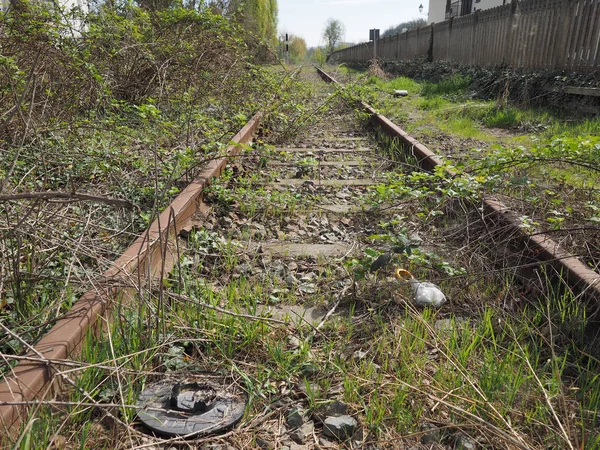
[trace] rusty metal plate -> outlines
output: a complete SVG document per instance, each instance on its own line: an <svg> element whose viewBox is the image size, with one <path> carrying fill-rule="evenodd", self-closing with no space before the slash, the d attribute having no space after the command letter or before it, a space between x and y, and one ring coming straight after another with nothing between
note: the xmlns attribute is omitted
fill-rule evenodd
<svg viewBox="0 0 600 450"><path fill-rule="evenodd" d="M138 400L138 418L151 432L164 436L195 437L219 432L229 428L238 422L243 416L247 401L246 394L241 391L230 386L225 387L221 384L216 383L213 376L210 380L202 376L182 379L169 378L152 384L142 391Z"/></svg>

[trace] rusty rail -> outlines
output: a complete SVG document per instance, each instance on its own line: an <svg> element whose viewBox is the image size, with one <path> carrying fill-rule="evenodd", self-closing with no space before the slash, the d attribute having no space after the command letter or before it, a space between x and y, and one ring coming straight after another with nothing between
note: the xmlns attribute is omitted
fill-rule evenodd
<svg viewBox="0 0 600 450"><path fill-rule="evenodd" d="M482 199L483 207L483 219L490 219L509 227L513 237L512 241L520 248L535 256L535 260L549 264L553 267L557 275L563 279L570 288L600 303L600 275L574 256L560 247L558 243L551 238L543 234L530 235L521 228L518 215L501 202L491 198ZM419 166L423 169L429 171L442 164L441 160L429 149L392 122L369 105L361 100L360 107L371 115L371 120L382 128L389 136L397 138L402 142L404 147L415 157ZM317 68L318 73L324 81L331 83L338 83L334 78L322 70ZM451 176L457 175L446 169Z"/></svg>
<svg viewBox="0 0 600 450"><path fill-rule="evenodd" d="M99 318L104 315L111 300L128 288L114 288L115 284L128 285L131 280L137 280L138 274L156 275L159 271L169 270L165 266L165 256L168 252L169 240L177 237L177 232L185 221L193 215L199 207L203 191L211 182L213 178L220 176L230 157L240 155L240 144L250 142L259 124L263 113L257 113L232 139L225 156L211 161L200 173L175 199L150 226L112 265L103 275L104 287L88 291L75 303L67 315L58 321L55 325L35 346L27 355L28 359L21 362L10 372L5 375L0 385L0 443L27 415L27 407L22 404L37 398L42 398L50 391L55 377L49 361L64 360L77 350L88 332L97 326Z"/></svg>

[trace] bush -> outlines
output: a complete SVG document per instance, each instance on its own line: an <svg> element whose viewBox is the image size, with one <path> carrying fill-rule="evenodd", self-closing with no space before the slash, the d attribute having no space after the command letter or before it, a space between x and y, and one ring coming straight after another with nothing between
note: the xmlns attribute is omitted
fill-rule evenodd
<svg viewBox="0 0 600 450"><path fill-rule="evenodd" d="M200 104L215 96L234 102L248 92L252 83L248 83L251 73L246 47L236 26L220 15L180 8L152 13L132 6L124 10L104 8L86 17L87 28L80 37L72 37L70 26L59 14L36 2L23 1L21 8L12 10L0 20L3 33L0 38L3 55L0 59L0 106L5 119L0 131L0 137L10 142L19 142L27 130L31 131L36 125L69 122L83 114L97 115L110 110L121 101L131 105L142 105L151 101L158 109L166 111L184 101L188 104Z"/></svg>
<svg viewBox="0 0 600 450"><path fill-rule="evenodd" d="M108 265L203 166L206 159L222 151L233 133L265 103L275 108L275 94L285 97L295 91L292 79L282 84L282 78L252 64L239 27L217 14L178 8L155 12L127 6L119 9L104 7L86 17L86 30L74 34L70 24L44 2L22 2L0 17L0 68L0 138L4 151L0 152L0 192L9 198L0 202L2 263L0 271L12 318L45 317L44 322L51 324L53 319L36 312L38 307L60 315L66 311L60 304L89 287L89 272ZM50 190L75 197L64 202L21 199L18 193L47 194ZM66 295L73 282L58 283L69 272L79 283ZM75 194L90 194L95 200L78 201ZM55 306L46 306L45 299L55 299ZM288 111L297 106L287 99ZM42 334L44 326L34 329ZM40 279L50 287L40 286Z"/></svg>

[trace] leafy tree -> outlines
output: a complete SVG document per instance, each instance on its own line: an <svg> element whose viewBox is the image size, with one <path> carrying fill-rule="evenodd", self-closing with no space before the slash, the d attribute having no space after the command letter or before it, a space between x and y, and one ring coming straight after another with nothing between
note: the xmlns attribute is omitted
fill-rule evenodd
<svg viewBox="0 0 600 450"><path fill-rule="evenodd" d="M333 52L338 44L340 44L343 38L345 31L345 27L342 22L338 20L329 18L327 22L325 28L323 32L323 38L326 44L326 51L329 53Z"/></svg>
<svg viewBox="0 0 600 450"><path fill-rule="evenodd" d="M199 0L199 6L201 10L208 9L212 10L214 13L223 14L229 10L232 3L232 0Z"/></svg>
<svg viewBox="0 0 600 450"><path fill-rule="evenodd" d="M411 30L419 27L427 25L427 20L420 18L400 23L396 26L393 26L387 29L382 33L381 38L401 33L403 29Z"/></svg>
<svg viewBox="0 0 600 450"><path fill-rule="evenodd" d="M237 19L247 32L251 33L255 39L262 43L271 44L276 44L276 35L278 12L277 0L231 0L228 5L228 10L233 17Z"/></svg>
<svg viewBox="0 0 600 450"><path fill-rule="evenodd" d="M277 0L135 0L142 8L153 11L163 10L183 6L189 9L210 12L224 16L239 24L244 28L247 44L252 48L263 46L275 46L277 41L276 36L278 13L278 5ZM113 0L105 0L108 2Z"/></svg>
<svg viewBox="0 0 600 450"><path fill-rule="evenodd" d="M211 7L219 9L223 8L222 13L241 25L245 32L245 40L247 44L254 52L254 56L259 60L263 61L268 59L269 52L268 48L275 48L277 44L277 39L276 35L278 12L277 0L229 0L225 6L225 2L215 2Z"/></svg>
<svg viewBox="0 0 600 450"><path fill-rule="evenodd" d="M172 7L176 5L176 2L169 0L136 0L136 2L140 7L149 11L158 11L167 9Z"/></svg>
<svg viewBox="0 0 600 450"><path fill-rule="evenodd" d="M322 48L320 47L313 48L315 47L308 49L308 53L310 60L319 66L322 66L326 61L326 56Z"/></svg>
<svg viewBox="0 0 600 450"><path fill-rule="evenodd" d="M306 42L303 38L296 36L292 36L290 40L289 49L290 56L293 61L297 63L302 61L306 58L307 50Z"/></svg>

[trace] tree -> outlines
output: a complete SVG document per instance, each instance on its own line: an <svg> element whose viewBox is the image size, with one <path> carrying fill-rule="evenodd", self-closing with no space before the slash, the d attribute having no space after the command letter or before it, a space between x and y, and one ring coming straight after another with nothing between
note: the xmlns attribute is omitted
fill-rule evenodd
<svg viewBox="0 0 600 450"><path fill-rule="evenodd" d="M381 35L382 38L385 37L401 33L403 29L411 30L419 27L427 25L427 20L420 18L401 23L396 26L393 26L385 30Z"/></svg>
<svg viewBox="0 0 600 450"><path fill-rule="evenodd" d="M246 31L253 35L256 40L264 44L272 45L276 44L276 35L278 12L277 0L230 0L227 6L228 14L236 19L242 24Z"/></svg>
<svg viewBox="0 0 600 450"><path fill-rule="evenodd" d="M327 53L333 52L338 44L342 41L345 31L344 25L338 20L330 18L327 22L325 28L323 32L323 38L326 45L326 49Z"/></svg>
<svg viewBox="0 0 600 450"><path fill-rule="evenodd" d="M305 40L302 37L292 36L290 40L289 49L290 56L293 62L297 63L302 62L306 58L307 48Z"/></svg>
<svg viewBox="0 0 600 450"><path fill-rule="evenodd" d="M322 66L326 61L326 56L323 51L323 49L319 47L315 48L314 47L310 49L309 49L308 53L311 60L312 61L319 66Z"/></svg>
<svg viewBox="0 0 600 450"><path fill-rule="evenodd" d="M171 0L135 0L140 7L149 11L159 11L164 10L178 6L179 6L178 2Z"/></svg>
<svg viewBox="0 0 600 450"><path fill-rule="evenodd" d="M275 49L277 45L277 37L276 35L278 12L277 0L224 0L218 1L212 0L212 7L217 8L222 10L222 14L240 24L245 31L245 39L246 43L259 61L265 61L274 55L268 49Z"/></svg>

